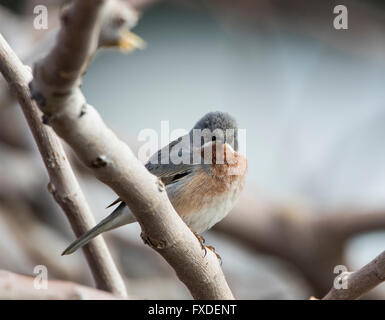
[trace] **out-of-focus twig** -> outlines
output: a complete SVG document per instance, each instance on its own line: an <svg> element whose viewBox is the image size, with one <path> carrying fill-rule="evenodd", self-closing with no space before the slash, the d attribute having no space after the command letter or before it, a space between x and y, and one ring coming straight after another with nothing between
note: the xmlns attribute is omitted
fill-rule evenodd
<svg viewBox="0 0 385 320"><path fill-rule="evenodd" d="M58 247L65 246L67 239L35 217L35 215L20 197L20 202L9 201L5 207L0 206L0 224L2 227L1 239L3 248L10 249L5 251L0 262L0 268L8 269L15 272L30 273L35 265L45 265L49 271L50 276L64 280L69 280L82 283L87 279L89 282L90 276L88 270L82 267L84 260L79 256L64 263L58 257ZM7 259L12 252L14 257L18 255L28 258L28 262L16 267L16 270L10 269Z"/></svg>
<svg viewBox="0 0 385 320"><path fill-rule="evenodd" d="M385 210L375 210L359 209L351 207L352 208L347 208L329 211L318 214L314 217L314 223L318 224L323 229L327 229L334 234L334 236L339 238L339 241L344 242L356 235L367 232L371 232L385 229Z"/></svg>
<svg viewBox="0 0 385 320"><path fill-rule="evenodd" d="M0 300L21 300L25 299L38 300L110 300L122 299L118 296L115 296L108 292L91 288L72 282L56 280L50 280L46 283L47 287L44 287L43 279L20 275L4 270L0 270Z"/></svg>

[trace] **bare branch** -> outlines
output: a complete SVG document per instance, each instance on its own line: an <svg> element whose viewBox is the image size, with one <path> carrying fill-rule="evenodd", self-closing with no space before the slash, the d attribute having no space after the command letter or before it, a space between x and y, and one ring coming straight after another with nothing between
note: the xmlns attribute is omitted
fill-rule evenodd
<svg viewBox="0 0 385 320"><path fill-rule="evenodd" d="M76 235L80 235L92 227L95 223L93 216L77 181L71 168L59 139L51 128L43 125L41 120L42 114L35 104L30 98L30 92L27 84L32 78L29 67L24 66L10 48L2 36L0 34L0 70L15 94L21 106L30 128L33 134L50 177L50 181L48 188L65 213ZM99 238L84 250L86 258L91 270L98 288L109 291L122 296L126 295L124 283L120 276L105 244L103 239Z"/></svg>
<svg viewBox="0 0 385 320"><path fill-rule="evenodd" d="M20 275L4 270L0 270L0 300L19 299L46 300L108 300L119 299L119 297L104 291L94 289L72 282L56 280L49 280L47 289L36 289L34 285L34 278L22 275Z"/></svg>
<svg viewBox="0 0 385 320"><path fill-rule="evenodd" d="M210 251L205 254L196 238L178 215L169 201L163 184L158 178L149 173L131 151L104 123L97 111L87 103L79 87L81 76L94 53L98 45L97 41L100 30L101 20L106 9L106 1L94 0L75 1L73 6L67 12L67 18L63 20L63 25L58 37L56 46L47 56L34 67L34 79L31 85L32 93L53 129L73 148L80 159L93 170L95 176L114 190L132 210L142 228L144 240L163 256L174 269L180 279L187 286L194 298L201 299L232 299L233 297L215 255Z"/></svg>
<svg viewBox="0 0 385 320"><path fill-rule="evenodd" d="M359 270L354 272L339 275L347 282L347 288L336 289L335 285L322 300L347 300L358 299L364 294L378 285L385 281L385 250L382 253L369 263Z"/></svg>

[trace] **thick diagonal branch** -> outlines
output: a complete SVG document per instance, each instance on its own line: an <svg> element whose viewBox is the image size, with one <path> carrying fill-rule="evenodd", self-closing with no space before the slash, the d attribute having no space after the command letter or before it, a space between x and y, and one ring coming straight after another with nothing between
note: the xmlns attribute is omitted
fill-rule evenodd
<svg viewBox="0 0 385 320"><path fill-rule="evenodd" d="M48 56L34 66L34 79L31 85L32 93L52 128L70 145L81 160L90 168L98 179L112 188L128 205L141 225L145 242L149 244L167 260L190 291L195 299L233 299L232 295L216 257L211 251L205 255L198 241L175 211L168 199L164 186L158 178L149 173L132 152L104 123L97 111L87 103L79 88L80 78L97 47L97 41L100 30L100 24L107 2L99 0L78 0L68 11L55 46Z"/></svg>
<svg viewBox="0 0 385 320"><path fill-rule="evenodd" d="M0 71L11 87L11 91L15 94L21 106L30 128L33 134L46 167L50 178L48 189L52 194L65 213L76 235L79 236L91 228L95 223L93 216L72 170L62 145L58 137L50 127L43 125L42 120L42 113L31 99L28 83L32 78L31 72L29 67L24 66L7 44L3 37L0 34ZM104 290L109 291L121 296L126 296L126 292L123 280L120 276L108 250L102 238L98 238L84 250L87 260L98 288Z"/></svg>

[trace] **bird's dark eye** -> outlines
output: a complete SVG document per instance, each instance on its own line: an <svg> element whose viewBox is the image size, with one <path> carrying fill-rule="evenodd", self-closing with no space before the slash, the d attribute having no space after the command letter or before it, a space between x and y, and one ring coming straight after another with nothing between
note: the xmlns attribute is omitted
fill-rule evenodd
<svg viewBox="0 0 385 320"><path fill-rule="evenodd" d="M212 139L212 141L216 141L216 136L213 136Z"/></svg>

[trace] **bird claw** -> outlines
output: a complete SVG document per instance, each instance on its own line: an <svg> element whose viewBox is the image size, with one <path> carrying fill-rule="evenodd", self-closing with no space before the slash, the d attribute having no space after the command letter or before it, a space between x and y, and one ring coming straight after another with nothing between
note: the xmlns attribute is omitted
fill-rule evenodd
<svg viewBox="0 0 385 320"><path fill-rule="evenodd" d="M201 246L202 250L204 250L205 254L204 252L204 256L206 256L207 252L205 244L204 246L205 241L204 237L195 232L191 230L199 242Z"/></svg>
<svg viewBox="0 0 385 320"><path fill-rule="evenodd" d="M206 240L205 240L203 236L200 235L195 232L193 232L195 236L198 240L202 248L202 250L205 246L204 244Z"/></svg>
<svg viewBox="0 0 385 320"><path fill-rule="evenodd" d="M207 253L207 249L211 250L216 256L220 262L221 266L222 264L222 259L220 255L216 252L214 247L212 246L206 246L205 243L206 241L203 236L200 235L193 231L192 231L195 236L199 242L201 246L202 250L204 250L204 257L206 257Z"/></svg>

